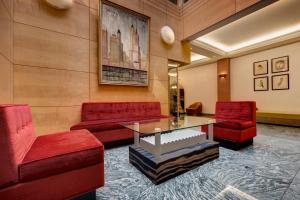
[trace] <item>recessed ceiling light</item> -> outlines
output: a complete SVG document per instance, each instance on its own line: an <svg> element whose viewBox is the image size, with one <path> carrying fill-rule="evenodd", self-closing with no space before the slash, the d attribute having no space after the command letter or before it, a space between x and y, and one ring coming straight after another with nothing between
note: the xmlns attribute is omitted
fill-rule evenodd
<svg viewBox="0 0 300 200"><path fill-rule="evenodd" d="M191 52L191 62L192 62L199 60L203 60L201 59L209 58L205 56L197 53Z"/></svg>

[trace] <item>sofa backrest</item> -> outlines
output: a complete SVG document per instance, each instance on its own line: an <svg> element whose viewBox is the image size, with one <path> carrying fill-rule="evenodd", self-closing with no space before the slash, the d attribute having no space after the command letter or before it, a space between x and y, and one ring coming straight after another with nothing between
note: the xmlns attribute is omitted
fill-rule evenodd
<svg viewBox="0 0 300 200"><path fill-rule="evenodd" d="M256 103L253 101L229 101L227 102L217 102L216 104L216 108L215 117L221 119L230 119L245 120L249 120L255 122L256 120Z"/></svg>
<svg viewBox="0 0 300 200"><path fill-rule="evenodd" d="M21 162L33 143L36 137L33 126L32 122L32 118L29 106L25 105L0 105L0 168L0 188L5 187L18 181L18 166Z"/></svg>
<svg viewBox="0 0 300 200"><path fill-rule="evenodd" d="M82 111L81 115L82 121L102 120L113 119L126 119L143 117L147 118L148 117L159 117L161 114L161 107L159 102L113 102L109 103L105 102L104 103L100 102L96 103L83 103L82 107Z"/></svg>

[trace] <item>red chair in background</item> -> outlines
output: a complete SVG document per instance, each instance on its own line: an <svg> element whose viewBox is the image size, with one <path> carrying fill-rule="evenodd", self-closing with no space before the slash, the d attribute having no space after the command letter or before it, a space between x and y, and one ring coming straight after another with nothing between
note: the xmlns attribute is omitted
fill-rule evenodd
<svg viewBox="0 0 300 200"><path fill-rule="evenodd" d="M104 150L103 146L91 133L86 130L59 133L41 136L36 136L34 130L30 108L26 105L0 105L0 200L58 200L74 198L90 197L90 199L95 199L95 189L104 185Z"/></svg>
<svg viewBox="0 0 300 200"><path fill-rule="evenodd" d="M202 103L200 102L196 102L194 103L187 108L186 107L186 111L187 115L192 116L197 116L202 115Z"/></svg>
<svg viewBox="0 0 300 200"><path fill-rule="evenodd" d="M230 102L217 102L215 112L215 118L221 120L225 121L218 123L214 125L214 140L219 141L221 146L236 150L249 145L253 143L253 139L256 135L256 103L251 101L234 101ZM207 127L203 126L202 131L207 132Z"/></svg>

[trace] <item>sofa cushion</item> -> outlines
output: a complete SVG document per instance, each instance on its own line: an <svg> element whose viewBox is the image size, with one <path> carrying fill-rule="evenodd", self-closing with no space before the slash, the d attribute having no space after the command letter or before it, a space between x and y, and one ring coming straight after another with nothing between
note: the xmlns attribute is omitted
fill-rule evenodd
<svg viewBox="0 0 300 200"><path fill-rule="evenodd" d="M65 172L72 170L81 168L89 166L103 162L104 158L103 153L103 146L91 133L86 130L82 130L78 131L66 132L42 136L38 137L35 141L30 150L27 154L22 162L19 166L19 178L21 182L29 181Z"/></svg>
<svg viewBox="0 0 300 200"><path fill-rule="evenodd" d="M220 122L214 125L217 127L222 127L231 129L240 130L246 129L254 126L253 122L252 121L238 120L229 120L231 121L226 121Z"/></svg>
<svg viewBox="0 0 300 200"><path fill-rule="evenodd" d="M159 117L161 114L161 110L160 103L158 102L115 102L107 103L103 102L105 103L83 103L82 108L82 121L104 120L119 119L123 119L139 117Z"/></svg>

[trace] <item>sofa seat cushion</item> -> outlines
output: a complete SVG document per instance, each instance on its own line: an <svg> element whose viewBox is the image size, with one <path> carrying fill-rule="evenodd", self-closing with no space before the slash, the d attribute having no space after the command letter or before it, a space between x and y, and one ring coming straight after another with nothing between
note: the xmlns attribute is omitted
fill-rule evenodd
<svg viewBox="0 0 300 200"><path fill-rule="evenodd" d="M240 130L246 129L254 126L253 122L252 121L240 120L227 120L229 121L225 121L215 124L216 127L220 127L227 128L231 129Z"/></svg>
<svg viewBox="0 0 300 200"><path fill-rule="evenodd" d="M124 128L120 125L120 123L125 122L138 121L156 119L160 117L149 118L151 117L144 118L146 117L132 117L130 118L116 119L102 120L84 121L77 124L71 127L71 131L72 130L86 129L92 132L96 132L110 130L120 129ZM167 117L169 116L165 116L161 115L161 118Z"/></svg>
<svg viewBox="0 0 300 200"><path fill-rule="evenodd" d="M32 147L26 155L22 162L19 166L19 178L21 182L25 182L38 179L49 176L66 172L72 170L78 169L97 164L103 162L104 158L103 151L104 149L102 144L91 133L86 130L81 130L79 131L66 132L42 136L38 137L33 144Z"/></svg>

